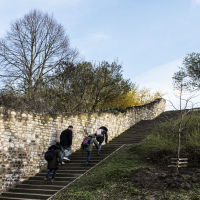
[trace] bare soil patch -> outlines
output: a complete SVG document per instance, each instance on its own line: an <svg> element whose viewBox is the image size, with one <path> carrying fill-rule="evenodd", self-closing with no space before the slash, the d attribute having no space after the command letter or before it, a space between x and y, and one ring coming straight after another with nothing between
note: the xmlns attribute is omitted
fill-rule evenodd
<svg viewBox="0 0 200 200"><path fill-rule="evenodd" d="M194 183L200 183L200 169L186 169L185 173L181 172L179 174L175 173L171 173L171 171L167 169L166 170L164 169L152 170L148 168L138 168L133 174L131 178L132 183L137 185L145 189L146 190L163 190L178 189L182 188L183 189L190 189L192 188Z"/></svg>

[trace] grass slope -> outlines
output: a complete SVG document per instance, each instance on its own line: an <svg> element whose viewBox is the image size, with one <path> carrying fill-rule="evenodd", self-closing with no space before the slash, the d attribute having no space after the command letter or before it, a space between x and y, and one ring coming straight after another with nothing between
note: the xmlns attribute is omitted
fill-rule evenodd
<svg viewBox="0 0 200 200"><path fill-rule="evenodd" d="M56 195L53 199L58 200L66 199L73 200L90 200L103 199L107 200L138 199L147 199L152 200L163 199L182 199L186 200L188 199L195 200L200 199L200 179L194 179L193 172L189 175L186 174L175 176L171 173L167 174L166 169L160 169L158 166L150 164L147 159L142 158L133 149L137 150L131 145L126 145L121 149L92 170ZM180 184L176 186L173 185L179 180ZM192 182L193 178L195 181L189 185L188 183Z"/></svg>

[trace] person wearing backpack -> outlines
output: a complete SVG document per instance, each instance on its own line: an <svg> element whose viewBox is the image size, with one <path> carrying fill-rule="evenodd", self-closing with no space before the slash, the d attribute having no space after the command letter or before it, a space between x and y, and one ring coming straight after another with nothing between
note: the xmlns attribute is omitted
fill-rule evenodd
<svg viewBox="0 0 200 200"><path fill-rule="evenodd" d="M51 150L49 151L53 150L54 154L53 159L52 157L47 160L48 164L47 170L48 168L49 170L44 180L46 183L52 171L54 170L51 180L51 182L54 182L55 180L55 178L58 168L59 170L58 165L62 165L61 154L61 146L59 142L55 143L57 144L51 146L51 147L48 148L48 151Z"/></svg>
<svg viewBox="0 0 200 200"><path fill-rule="evenodd" d="M70 161L70 159L68 157L71 152L72 142L72 134L73 126L70 125L66 130L62 131L62 132L60 136L60 143L62 147L62 155L61 153L62 164L66 164L63 161L63 160ZM66 154L65 155L65 150L67 150Z"/></svg>
<svg viewBox="0 0 200 200"><path fill-rule="evenodd" d="M96 139L95 140L95 136L96 135L92 134L88 136L91 137L91 140L89 140L89 143L85 148L82 142L82 147L83 151L84 149L89 153L87 155L86 166L88 166L90 159L91 154L93 147L93 145L94 143L98 151L99 147L99 145Z"/></svg>
<svg viewBox="0 0 200 200"><path fill-rule="evenodd" d="M99 143L99 146L98 155L101 155L100 152L102 145L102 144L104 140L104 134L105 136L105 141L107 144L108 138L108 134L107 133L108 129L104 126L103 126L99 128L95 134L96 138L96 139Z"/></svg>

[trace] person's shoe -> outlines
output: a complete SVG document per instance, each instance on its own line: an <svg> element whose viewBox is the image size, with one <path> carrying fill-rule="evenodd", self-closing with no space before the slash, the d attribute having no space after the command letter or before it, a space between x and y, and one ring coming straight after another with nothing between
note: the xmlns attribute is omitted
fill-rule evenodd
<svg viewBox="0 0 200 200"><path fill-rule="evenodd" d="M65 163L66 162L62 162L63 166Z"/></svg>
<svg viewBox="0 0 200 200"><path fill-rule="evenodd" d="M47 183L47 179L45 178L44 177L44 182Z"/></svg>
<svg viewBox="0 0 200 200"><path fill-rule="evenodd" d="M98 152L98 156L102 155L100 154L102 153Z"/></svg>
<svg viewBox="0 0 200 200"><path fill-rule="evenodd" d="M70 159L66 157L64 157L63 160L71 161L70 160Z"/></svg>
<svg viewBox="0 0 200 200"><path fill-rule="evenodd" d="M51 179L51 182L55 182L55 179Z"/></svg>
<svg viewBox="0 0 200 200"><path fill-rule="evenodd" d="M86 163L85 166L88 166L89 164L90 163Z"/></svg>

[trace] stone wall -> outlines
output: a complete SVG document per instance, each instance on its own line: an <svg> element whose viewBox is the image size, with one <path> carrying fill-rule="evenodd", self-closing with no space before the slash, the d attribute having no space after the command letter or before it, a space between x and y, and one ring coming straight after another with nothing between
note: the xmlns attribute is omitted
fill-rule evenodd
<svg viewBox="0 0 200 200"><path fill-rule="evenodd" d="M157 99L151 103L136 107L130 108L126 114L98 113L91 113L75 115L56 116L58 115L50 116L46 116L22 113L14 111L7 111L3 108L0 108L0 189L1 191L18 183L39 172L40 170L46 163L44 159L44 153L50 145L54 144L55 142L59 140L60 133L70 125L74 125L73 134L73 151L78 150L84 137L88 134L94 133L100 126L106 126L108 130L109 141L129 128L141 120L149 120L154 118L165 111L165 100L161 99Z"/></svg>

